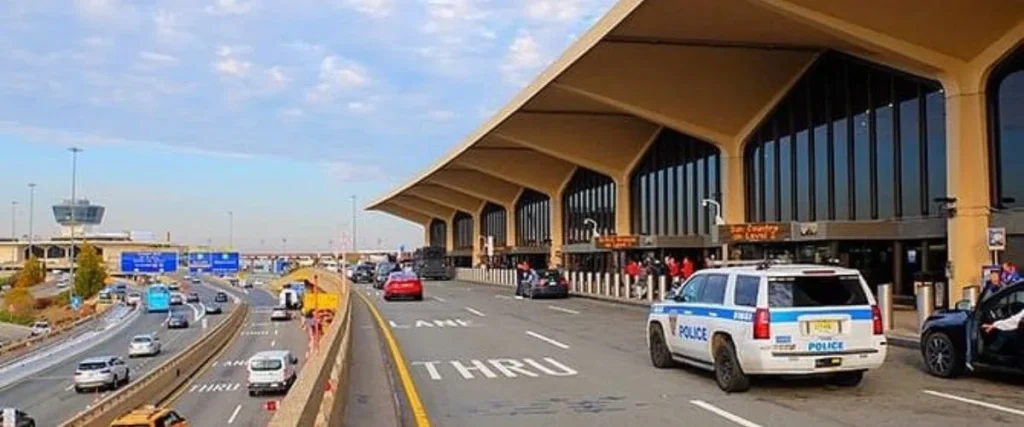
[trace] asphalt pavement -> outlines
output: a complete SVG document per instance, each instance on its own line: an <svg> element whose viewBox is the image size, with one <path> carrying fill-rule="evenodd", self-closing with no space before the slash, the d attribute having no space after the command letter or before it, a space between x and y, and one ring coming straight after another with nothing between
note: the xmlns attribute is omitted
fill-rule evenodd
<svg viewBox="0 0 1024 427"><path fill-rule="evenodd" d="M119 355L127 361L133 381L197 339L203 332L200 322L190 322L189 329L169 330L163 325L169 314L144 312L131 323L114 335L73 357L26 379L0 390L0 403L5 407L12 407L25 411L35 418L39 426L56 426L104 396L106 392L78 394L73 390L73 376L79 361L93 356ZM162 341L162 353L155 357L129 359L127 355L128 343L134 335L156 333ZM191 290L200 294L201 301L212 301L215 292L210 285L192 286ZM172 306L173 311L187 313L190 320L194 319L196 312L190 305ZM214 327L223 316L207 316L208 329Z"/></svg>
<svg viewBox="0 0 1024 427"><path fill-rule="evenodd" d="M870 372L858 388L831 388L821 380L758 379L748 393L724 394L706 372L685 368L658 370L651 366L644 333L647 309L583 299L514 300L510 289L459 282L426 282L425 302L384 302L367 284L356 287L375 302L396 337L433 427L550 425L572 427L677 424L710 427L738 426L749 427L787 426L796 427L857 426L869 427L1018 425L1024 421L1023 379L992 375L946 380L924 374L918 351L892 347L882 369ZM359 390L350 393L349 407L358 407Z"/></svg>
<svg viewBox="0 0 1024 427"><path fill-rule="evenodd" d="M171 405L195 426L266 426L273 414L265 406L268 401L281 401L283 396L268 395L253 398L248 395L246 361L260 350L289 349L299 360L299 373L305 363L307 344L306 332L301 329L301 318L296 311L291 321L270 322L270 312L278 302L277 298L265 289L255 289L233 290L235 294L248 302L250 311L242 329L225 350L212 361L182 392Z"/></svg>

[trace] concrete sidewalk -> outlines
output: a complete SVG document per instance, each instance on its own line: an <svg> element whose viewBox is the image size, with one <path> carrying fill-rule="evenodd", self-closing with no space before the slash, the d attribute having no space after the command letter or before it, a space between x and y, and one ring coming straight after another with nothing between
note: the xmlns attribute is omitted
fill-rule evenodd
<svg viewBox="0 0 1024 427"><path fill-rule="evenodd" d="M920 335L917 317L917 313L913 307L905 306L895 306L893 310L893 329L886 333L888 340L891 345L913 349L920 349Z"/></svg>

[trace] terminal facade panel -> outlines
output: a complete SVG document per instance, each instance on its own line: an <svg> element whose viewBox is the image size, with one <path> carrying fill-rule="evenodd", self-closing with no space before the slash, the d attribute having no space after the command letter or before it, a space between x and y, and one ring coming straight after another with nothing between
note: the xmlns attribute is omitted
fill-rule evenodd
<svg viewBox="0 0 1024 427"><path fill-rule="evenodd" d="M515 246L512 250L513 263L526 260L532 268L542 268L547 266L551 249L551 201L549 196L540 192L530 189L524 189L516 201L515 205L516 237Z"/></svg>
<svg viewBox="0 0 1024 427"><path fill-rule="evenodd" d="M452 219L453 247L448 254L451 259L453 265L459 267L469 267L473 265L474 231L474 223L472 215L463 211L457 211Z"/></svg>
<svg viewBox="0 0 1024 427"><path fill-rule="evenodd" d="M562 192L563 254L561 261L565 267L582 270L605 271L613 265L613 257L610 252L597 249L592 242L594 234L609 235L616 234L616 215L617 187L612 178L583 167L578 167Z"/></svg>
<svg viewBox="0 0 1024 427"><path fill-rule="evenodd" d="M447 226L446 222L440 219L434 218L430 222L428 227L429 231L427 245L431 247L442 248L446 248L447 242Z"/></svg>
<svg viewBox="0 0 1024 427"><path fill-rule="evenodd" d="M1021 176L1021 159L1024 159L1024 47L1020 47L993 70L986 90L989 112L991 205L996 212L992 221L994 226L1006 227L1008 235L1006 252L1004 258L1018 263L1024 261L1024 217L1019 208L1024 207L1024 180Z"/></svg>
<svg viewBox="0 0 1024 427"><path fill-rule="evenodd" d="M493 263L497 260L502 259L508 245L507 232L507 213L505 208L493 202L487 202L481 211L480 218L480 231L483 244L488 237L492 237L493 250L494 256L489 261ZM483 256L487 255L485 250Z"/></svg>
<svg viewBox="0 0 1024 427"><path fill-rule="evenodd" d="M934 199L946 196L946 152L944 95L940 84L830 51L819 58L761 124L744 146L746 218L750 224L796 224L797 234L777 235L778 242L736 242L731 249L733 258L753 259L781 257L800 262L822 263L837 259L843 264L863 271L869 283L893 283L897 295L913 296L912 280L923 272L944 277L946 257L945 220ZM870 224L870 231L856 223Z"/></svg>

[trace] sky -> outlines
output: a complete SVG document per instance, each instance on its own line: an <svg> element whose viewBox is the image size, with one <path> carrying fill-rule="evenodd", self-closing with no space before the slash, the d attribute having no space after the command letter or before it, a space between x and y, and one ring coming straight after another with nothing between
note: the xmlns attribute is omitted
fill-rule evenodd
<svg viewBox="0 0 1024 427"><path fill-rule="evenodd" d="M357 207L358 248L418 247L423 244L423 227L386 214L362 210L369 203L429 167L505 103L609 9L613 0L179 0L162 2L127 0L9 0L0 3L5 28L0 34L0 205L0 235L9 236L13 205L15 234L28 234L29 182L37 184L33 205L34 235L50 236L57 231L49 206L71 196L71 146L79 146L76 193L108 208L100 231L149 231L184 244L228 245L232 213L234 246L242 250L343 250L351 247L353 207Z"/></svg>

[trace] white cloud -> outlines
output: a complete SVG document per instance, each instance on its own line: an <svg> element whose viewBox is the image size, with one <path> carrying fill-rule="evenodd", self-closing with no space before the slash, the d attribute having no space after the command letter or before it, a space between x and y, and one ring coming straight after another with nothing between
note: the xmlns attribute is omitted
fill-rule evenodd
<svg viewBox="0 0 1024 427"><path fill-rule="evenodd" d="M528 0L526 7L526 14L529 18L540 21L573 22L578 20L591 9L593 9L587 0Z"/></svg>
<svg viewBox="0 0 1024 427"><path fill-rule="evenodd" d="M244 77L252 66L252 63L233 57L224 57L215 62L214 67L218 73L235 77Z"/></svg>
<svg viewBox="0 0 1024 427"><path fill-rule="evenodd" d="M113 16L117 13L116 5L114 0L76 0L75 3L81 13L90 18L108 18Z"/></svg>
<svg viewBox="0 0 1024 427"><path fill-rule="evenodd" d="M213 15L244 15L252 12L256 10L258 6L258 3L254 1L234 0L215 0L214 4L208 5L205 9L206 12Z"/></svg>
<svg viewBox="0 0 1024 427"><path fill-rule="evenodd" d="M433 110L428 113L428 118L435 121L447 121L455 118L456 114L453 112L445 110Z"/></svg>
<svg viewBox="0 0 1024 427"><path fill-rule="evenodd" d="M112 40L108 38L95 36L90 36L92 37L87 37L82 40L82 44L94 48L107 47L113 44Z"/></svg>
<svg viewBox="0 0 1024 427"><path fill-rule="evenodd" d="M143 51L139 53L139 58L144 61L153 64L167 65L177 63L177 58L173 56L165 54L155 52L147 51Z"/></svg>
<svg viewBox="0 0 1024 427"><path fill-rule="evenodd" d="M181 18L180 14L164 9L158 9L153 16L153 22L157 39L163 43L175 45L181 45L192 41L196 39L194 35L184 29L185 25Z"/></svg>
<svg viewBox="0 0 1024 427"><path fill-rule="evenodd" d="M380 168L373 165L359 164L342 161L333 161L323 163L327 173L331 180L337 183L345 183L369 181L380 179L383 174Z"/></svg>
<svg viewBox="0 0 1024 427"><path fill-rule="evenodd" d="M351 101L346 104L346 108L350 111L356 113L366 113L374 111L375 107L372 103L360 101Z"/></svg>
<svg viewBox="0 0 1024 427"><path fill-rule="evenodd" d="M529 32L521 32L513 41L508 48L503 64L501 68L504 73L507 80L515 84L521 84L525 83L526 75L531 74L544 64L544 58L541 52L540 46L534 37Z"/></svg>
<svg viewBox="0 0 1024 427"><path fill-rule="evenodd" d="M394 0L344 0L345 5L353 9L371 16L381 17L389 15L394 7Z"/></svg>
<svg viewBox="0 0 1024 427"><path fill-rule="evenodd" d="M305 116L305 111L299 108L293 107L280 111L279 116L282 121L289 122L293 122L299 120Z"/></svg>
<svg viewBox="0 0 1024 427"><path fill-rule="evenodd" d="M271 82L276 85L282 85L286 84L292 80L285 72L281 66L274 66L266 71L266 73Z"/></svg>
<svg viewBox="0 0 1024 427"><path fill-rule="evenodd" d="M301 53L306 53L311 54L322 55L326 50L324 46L320 44L311 43L304 41L299 40L284 45L295 50Z"/></svg>
<svg viewBox="0 0 1024 427"><path fill-rule="evenodd" d="M315 102L329 100L339 93L367 86L370 82L370 78L366 69L361 65L352 61L345 60L333 55L324 58L321 62L319 72L319 82L307 96L308 100Z"/></svg>

